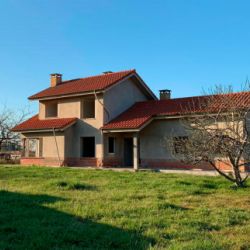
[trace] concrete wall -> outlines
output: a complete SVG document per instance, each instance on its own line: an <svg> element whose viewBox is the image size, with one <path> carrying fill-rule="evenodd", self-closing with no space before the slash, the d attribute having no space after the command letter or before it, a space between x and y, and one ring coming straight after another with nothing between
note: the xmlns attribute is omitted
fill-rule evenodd
<svg viewBox="0 0 250 250"><path fill-rule="evenodd" d="M39 119L45 119L45 103L43 102L39 102Z"/></svg>
<svg viewBox="0 0 250 250"><path fill-rule="evenodd" d="M81 157L81 137L95 137L96 147L95 151L96 153L96 158L102 158L102 136L100 128L103 126L103 108L102 104L103 100L102 96L99 95L95 102L95 118L91 118L81 119L81 102L83 98L78 98L74 100L70 100L64 101L59 103L59 107L60 112L59 113L60 117L72 117L72 108L74 111L74 115L79 118L79 119L75 125L65 131L65 136L67 144L65 148L65 153L67 157Z"/></svg>
<svg viewBox="0 0 250 250"><path fill-rule="evenodd" d="M65 131L65 142L66 140L65 149L65 153L66 157L81 157L81 137L95 137L96 148L95 149L95 154L96 158L102 158L103 154L102 153L102 136L101 131L97 128L87 123L86 123L82 120L78 120L76 124L69 128Z"/></svg>
<svg viewBox="0 0 250 250"><path fill-rule="evenodd" d="M172 155L170 150L167 145L166 140L167 137L183 136L187 136L187 133L181 122L176 119L171 120L169 119L163 119L161 120L155 120L144 129L140 133L140 159L141 167L148 167L152 168L156 167L165 168L184 168L189 169L196 168L200 168L204 170L212 170L213 168L209 163L203 163L197 166L193 166L181 163ZM215 160L216 165L222 170L230 170L230 167L226 164ZM219 122L215 125L211 126L212 127L219 126L217 127L221 128L225 127L225 122ZM244 170L243 166L241 170Z"/></svg>
<svg viewBox="0 0 250 250"><path fill-rule="evenodd" d="M33 138L37 139L41 138L43 139L42 146L42 157L47 158L45 157L51 158L55 157L56 159L58 155L57 153L57 149L55 141L55 139L52 132L50 133L46 133L48 132L44 133L34 133L24 134L23 133L22 138ZM58 146L59 154L61 159L64 159L65 155L64 148L64 142L65 144L64 138L64 134L57 132L56 133L56 138Z"/></svg>
<svg viewBox="0 0 250 250"><path fill-rule="evenodd" d="M69 98L71 99L66 98L68 99L63 99L58 101L58 117L60 118L64 118L75 117L80 118L81 114L81 98Z"/></svg>
<svg viewBox="0 0 250 250"><path fill-rule="evenodd" d="M140 132L140 156L141 158L172 160L174 159L170 152L166 147L166 143L165 142L164 137L171 136L185 136L186 134L185 130L179 121L177 119L175 120L155 120Z"/></svg>
<svg viewBox="0 0 250 250"><path fill-rule="evenodd" d="M107 115L104 111L103 104L106 107L110 115L109 120L114 118L134 104L135 102L147 100L147 96L143 92L136 84L133 80L128 79L121 84L114 86L103 95L99 94L97 99L95 99L95 118L82 119L81 115L82 111L82 101L84 98L95 97L94 95L90 96L71 98L58 99L58 118L78 117L79 119L75 125L65 131L65 158L79 158L81 155L81 137L95 137L96 146L95 151L96 158L103 158L103 137L100 129L104 124L104 118L106 122L108 119ZM39 103L39 119L45 119L46 100ZM48 154L45 151L45 155L52 155L55 153L52 149ZM45 146L49 148L49 143L45 142ZM64 142L60 146L64 147Z"/></svg>
<svg viewBox="0 0 250 250"><path fill-rule="evenodd" d="M135 102L144 101L148 99L147 97L136 84L133 80L127 79L127 80L121 83L114 86L110 89L104 94L104 102L105 106L109 113L109 117L105 112L104 122L106 123L109 121L113 119L133 105Z"/></svg>
<svg viewBox="0 0 250 250"><path fill-rule="evenodd" d="M64 118L75 117L79 118L78 122L72 127L67 129L65 132L66 143L65 144L65 157L80 157L81 154L80 149L80 145L81 137L91 136L95 137L96 145L96 157L101 159L102 155L102 136L100 128L103 126L103 121L104 119L102 102L103 104L103 99L102 95L97 95L98 99L95 99L95 118L88 118L84 119L81 117L82 109L82 102L84 98L96 98L93 94L92 96L87 96L72 98L58 99L58 118ZM56 156L55 151L51 150L53 151L46 152L50 145L49 139L45 139L45 143L44 152L45 157ZM45 119L45 111L46 101L44 102L40 102L39 107L39 119ZM64 147L64 144L59 141L60 147Z"/></svg>
<svg viewBox="0 0 250 250"><path fill-rule="evenodd" d="M103 137L104 145L104 166L123 166L124 164L124 138L129 137L133 137L133 134L131 133L110 133L106 134L106 132ZM111 154L108 151L108 140L109 136L114 137L115 139L115 152Z"/></svg>

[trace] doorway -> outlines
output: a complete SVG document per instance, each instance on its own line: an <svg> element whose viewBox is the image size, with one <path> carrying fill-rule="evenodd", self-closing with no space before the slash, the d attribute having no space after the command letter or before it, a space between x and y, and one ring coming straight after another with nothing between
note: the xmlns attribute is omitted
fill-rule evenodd
<svg viewBox="0 0 250 250"><path fill-rule="evenodd" d="M132 167L133 165L133 138L131 137L127 137L129 138L124 138L124 166L127 166Z"/></svg>

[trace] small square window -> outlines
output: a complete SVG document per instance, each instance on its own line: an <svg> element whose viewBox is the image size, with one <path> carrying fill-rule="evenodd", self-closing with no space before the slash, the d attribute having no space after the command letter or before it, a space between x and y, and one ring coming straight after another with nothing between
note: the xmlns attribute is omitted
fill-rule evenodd
<svg viewBox="0 0 250 250"><path fill-rule="evenodd" d="M108 140L108 153L110 154L114 154L115 152L115 137L109 137Z"/></svg>
<svg viewBox="0 0 250 250"><path fill-rule="evenodd" d="M57 102L48 102L50 103L46 103L45 106L45 116L49 118L50 117L57 117L58 115L58 107Z"/></svg>
<svg viewBox="0 0 250 250"><path fill-rule="evenodd" d="M186 136L180 136L178 137L174 137L174 152L177 154L185 154L186 152L185 143L189 142L188 141L188 137Z"/></svg>
<svg viewBox="0 0 250 250"><path fill-rule="evenodd" d="M82 118L95 118L95 99L93 98L89 99L84 99L82 102Z"/></svg>

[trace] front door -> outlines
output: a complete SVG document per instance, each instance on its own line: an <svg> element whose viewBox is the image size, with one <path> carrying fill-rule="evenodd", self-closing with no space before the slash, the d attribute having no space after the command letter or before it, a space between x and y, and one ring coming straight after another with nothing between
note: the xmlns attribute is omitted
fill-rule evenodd
<svg viewBox="0 0 250 250"><path fill-rule="evenodd" d="M124 138L124 166L127 166L132 167L133 165L133 138L131 137L127 137L129 138Z"/></svg>

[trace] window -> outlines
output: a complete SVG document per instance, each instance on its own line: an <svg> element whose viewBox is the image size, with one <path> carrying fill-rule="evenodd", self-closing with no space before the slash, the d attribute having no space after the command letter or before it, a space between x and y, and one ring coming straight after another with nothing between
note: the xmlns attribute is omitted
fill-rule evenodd
<svg viewBox="0 0 250 250"><path fill-rule="evenodd" d="M82 137L81 140L81 156L84 157L95 157L95 137Z"/></svg>
<svg viewBox="0 0 250 250"><path fill-rule="evenodd" d="M50 117L57 117L58 115L58 107L57 102L49 102L45 104L45 116L49 118Z"/></svg>
<svg viewBox="0 0 250 250"><path fill-rule="evenodd" d="M28 139L26 139L24 143L25 145L26 143L26 148L23 149L26 151L26 156L29 157L42 157L42 138L38 139L32 138Z"/></svg>
<svg viewBox="0 0 250 250"><path fill-rule="evenodd" d="M109 137L108 140L108 153L110 154L114 154L115 152L115 137Z"/></svg>
<svg viewBox="0 0 250 250"><path fill-rule="evenodd" d="M185 143L188 141L188 137L186 136L180 136L178 137L174 137L174 146L173 144L174 148L174 152L177 154L184 154L186 151Z"/></svg>
<svg viewBox="0 0 250 250"><path fill-rule="evenodd" d="M82 102L82 118L95 118L95 99L93 98L87 98L89 99L84 99Z"/></svg>

